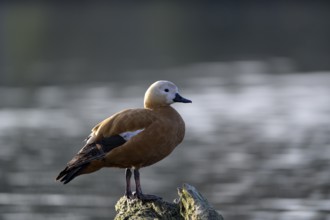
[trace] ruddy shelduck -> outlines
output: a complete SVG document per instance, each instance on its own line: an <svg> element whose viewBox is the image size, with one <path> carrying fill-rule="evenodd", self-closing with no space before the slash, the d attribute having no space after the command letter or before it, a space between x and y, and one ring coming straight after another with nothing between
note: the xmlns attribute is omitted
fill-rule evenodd
<svg viewBox="0 0 330 220"><path fill-rule="evenodd" d="M126 186L125 195L129 198L137 198L143 200L151 200L159 198L152 195L143 194L141 189L139 169L153 164L168 156L183 139L185 134L185 123L177 111L169 105L176 102L187 103L191 103L191 101L180 96L177 86L171 82L167 81L157 81L151 85L145 93L144 102L144 108L136 109L128 109L117 113L102 121L93 128L91 134L87 137L85 146L68 163L64 170L60 172L56 179L66 184L78 175L90 173L98 170L104 167L113 167L126 168ZM132 194L130 182L132 174L131 169L134 169L134 176L136 187L136 191L134 195Z"/></svg>

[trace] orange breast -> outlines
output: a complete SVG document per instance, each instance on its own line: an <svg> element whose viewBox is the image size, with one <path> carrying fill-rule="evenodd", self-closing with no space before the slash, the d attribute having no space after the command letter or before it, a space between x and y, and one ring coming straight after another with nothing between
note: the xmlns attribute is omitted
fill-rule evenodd
<svg viewBox="0 0 330 220"><path fill-rule="evenodd" d="M172 107L166 106L168 107L163 107L153 110L153 114L155 115L155 120L139 134L133 137L123 145L111 151L105 158L105 166L126 168L133 167L138 168L148 166L157 162L168 156L183 139L185 131L185 125L180 115Z"/></svg>

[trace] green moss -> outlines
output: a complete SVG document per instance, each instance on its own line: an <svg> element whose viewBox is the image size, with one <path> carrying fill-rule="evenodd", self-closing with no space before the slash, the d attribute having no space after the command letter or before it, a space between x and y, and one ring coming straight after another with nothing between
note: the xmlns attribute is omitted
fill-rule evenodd
<svg viewBox="0 0 330 220"><path fill-rule="evenodd" d="M183 187L178 189L178 192L180 200L179 202L180 210L181 215L186 219L207 220L205 219L223 220L223 218L208 202L197 190L196 188L188 184L184 184Z"/></svg>
<svg viewBox="0 0 330 220"><path fill-rule="evenodd" d="M137 199L130 200L123 196L117 203L115 207L117 214L114 220L137 220L144 219L149 220L160 219L169 220L184 219L180 215L179 207L178 205L161 200L147 202L143 202Z"/></svg>
<svg viewBox="0 0 330 220"><path fill-rule="evenodd" d="M132 200L128 199L124 196L118 201L115 207L117 214L114 220L153 220L157 219L162 220L178 220L183 219L210 220L223 220L223 218L194 187L188 184L184 184L183 187L178 189L179 198L177 203L170 203L160 199L155 201L143 202L137 199Z"/></svg>

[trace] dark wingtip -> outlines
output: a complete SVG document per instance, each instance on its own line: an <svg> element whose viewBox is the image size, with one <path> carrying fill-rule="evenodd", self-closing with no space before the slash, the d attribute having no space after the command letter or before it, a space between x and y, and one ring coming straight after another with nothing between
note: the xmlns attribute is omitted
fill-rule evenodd
<svg viewBox="0 0 330 220"><path fill-rule="evenodd" d="M67 173L68 169L68 167L67 167L61 171L56 178L56 181L58 181L62 182L62 180L61 180L63 176Z"/></svg>
<svg viewBox="0 0 330 220"><path fill-rule="evenodd" d="M71 181L74 177L72 177L72 178L60 181L64 184L65 185Z"/></svg>
<svg viewBox="0 0 330 220"><path fill-rule="evenodd" d="M78 167L74 169L68 169L68 167L66 167L63 171L62 170L56 178L56 180L62 182L60 183L66 184L68 183L77 176L78 176L78 172L84 167Z"/></svg>

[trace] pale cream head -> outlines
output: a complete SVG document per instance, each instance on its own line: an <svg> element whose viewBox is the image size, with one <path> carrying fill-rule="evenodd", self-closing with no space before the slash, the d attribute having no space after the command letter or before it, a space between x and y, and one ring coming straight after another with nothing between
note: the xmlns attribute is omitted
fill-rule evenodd
<svg viewBox="0 0 330 220"><path fill-rule="evenodd" d="M171 105L172 103L176 102L191 103L191 101L180 96L178 90L177 86L173 83L169 81L162 80L154 83L149 87L145 94L144 100L144 104L145 108L156 108L158 107Z"/></svg>

